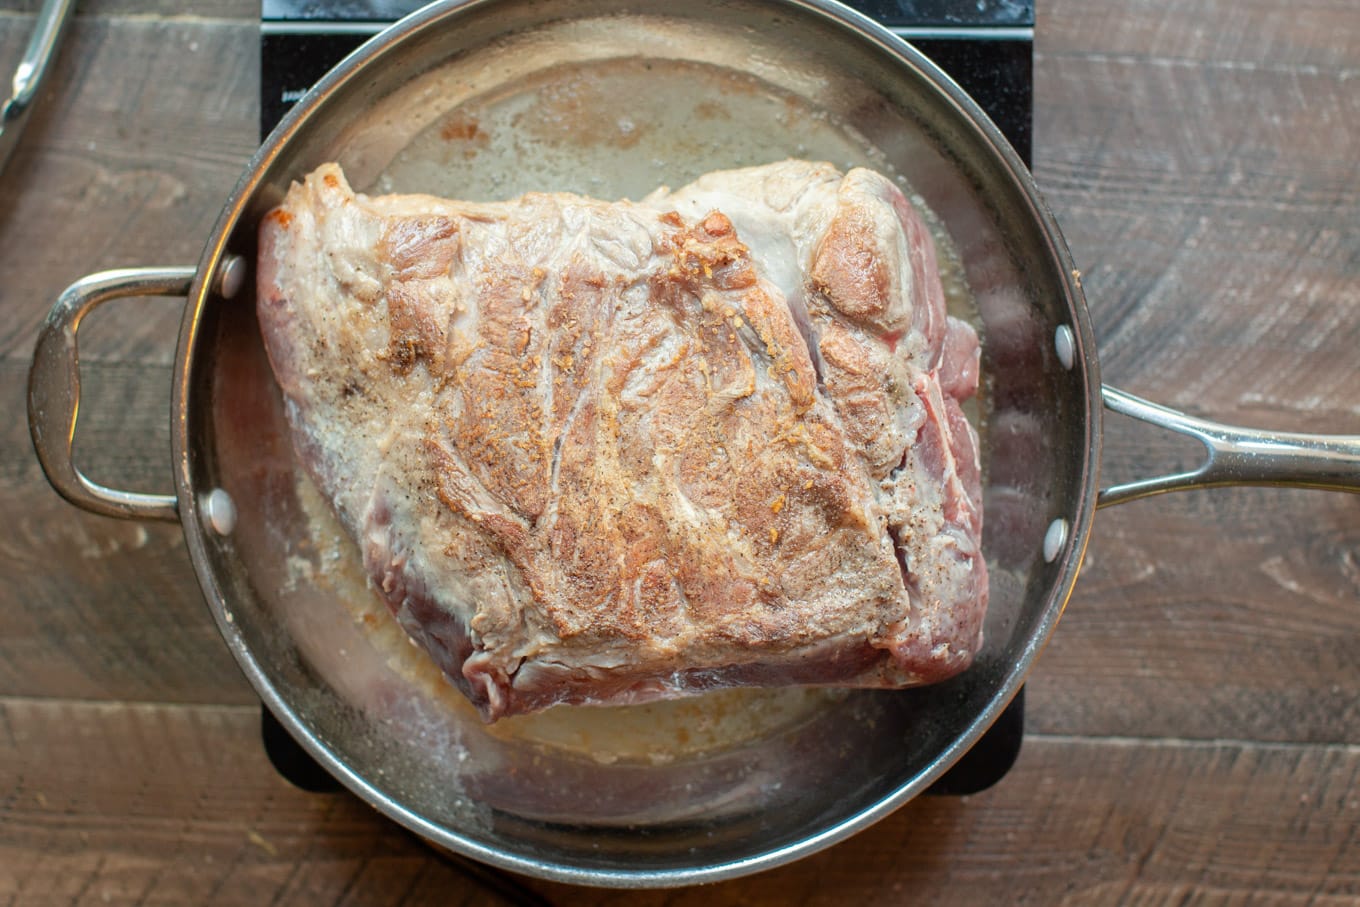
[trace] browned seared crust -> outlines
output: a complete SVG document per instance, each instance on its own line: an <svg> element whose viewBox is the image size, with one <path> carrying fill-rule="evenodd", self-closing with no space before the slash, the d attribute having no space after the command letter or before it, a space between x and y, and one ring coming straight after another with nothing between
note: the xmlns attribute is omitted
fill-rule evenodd
<svg viewBox="0 0 1360 907"><path fill-rule="evenodd" d="M808 682L897 687L946 676L967 665L978 645L987 585L980 552L975 448L953 396L940 394L938 369L946 322L925 230L891 182L861 170L844 177L824 165L792 163L707 177L688 190L633 205L546 194L481 206L420 196L356 197L333 164L310 175L262 225L259 309L267 346L289 404L300 455L358 542L375 583L398 617L490 718L562 701L628 701L737 683ZM762 201L774 178L797 182L783 207ZM971 330L948 322L967 352Z"/></svg>

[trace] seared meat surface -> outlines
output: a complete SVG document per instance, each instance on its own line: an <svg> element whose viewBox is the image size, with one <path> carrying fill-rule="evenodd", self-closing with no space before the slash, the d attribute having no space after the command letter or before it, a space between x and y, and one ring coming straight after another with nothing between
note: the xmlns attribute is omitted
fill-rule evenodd
<svg viewBox="0 0 1360 907"><path fill-rule="evenodd" d="M789 161L708 175L674 193L662 189L640 202L602 202L566 194L532 194L504 203L468 203L416 195L356 196L335 164L322 166L294 187L259 229L258 309L267 350L286 403L297 454L356 541L373 585L405 628L489 720L558 703L622 703L734 685L815 684L896 688L948 678L968 665L979 647L987 593L976 438L958 404L976 390L978 346L972 327L947 316L930 233L897 186L874 172Z"/></svg>

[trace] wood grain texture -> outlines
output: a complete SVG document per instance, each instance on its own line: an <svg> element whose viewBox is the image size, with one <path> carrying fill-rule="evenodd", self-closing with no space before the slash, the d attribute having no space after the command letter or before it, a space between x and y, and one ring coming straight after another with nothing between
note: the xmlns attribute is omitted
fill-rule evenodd
<svg viewBox="0 0 1360 907"><path fill-rule="evenodd" d="M0 356L27 361L37 326L65 285L85 273L112 267L196 263L223 202L257 144L258 52L257 25L244 22L166 20L154 17L78 17L71 25L58 62L0 183L0 301L8 315L0 324ZM89 351L130 361L146 355L167 363L170 348L152 339L173 337L180 312L161 305L122 319L120 331ZM0 51L15 61L31 23L24 17L0 17Z"/></svg>
<svg viewBox="0 0 1360 907"><path fill-rule="evenodd" d="M1040 0L1036 4L1037 42L1046 56L1127 56L1152 59L1197 61L1216 68L1241 66L1246 68L1337 67L1354 70L1360 56L1356 6L1349 0L1303 0L1284 4L1273 0L1201 0L1192 4L1147 0L1120 4L1085 3L1080 0Z"/></svg>
<svg viewBox="0 0 1360 907"><path fill-rule="evenodd" d="M176 526L135 524L84 514L59 499L40 477L23 416L27 368L38 326L64 286L83 274L107 267L195 262L222 202L257 142L258 29L240 4L226 4L221 14L238 20L165 20L154 15L115 15L120 8L81 5L43 96L0 183L0 389L0 407L9 417L0 428L0 509L11 521L0 550L0 690L12 695L164 701L249 702L253 697L210 622ZM170 492L169 449L170 368L182 305L174 300L118 302L92 314L81 331L84 391L76 461L97 481L135 490ZM29 15L0 12L0 61L15 61L32 25Z"/></svg>
<svg viewBox="0 0 1360 907"><path fill-rule="evenodd" d="M0 423L0 508L7 516L7 530L0 537L0 691L6 695L82 699L231 703L253 702L253 696L213 625L185 551L182 530L176 525L132 522L85 514L60 499L43 481L23 417L27 365L0 359L0 410L15 416ZM172 492L169 449L170 367L96 360L85 364L76 461L94 480L129 490Z"/></svg>
<svg viewBox="0 0 1360 907"><path fill-rule="evenodd" d="M1293 498L1266 491L1249 490L1208 493L1204 502L1148 501L1101 513L1080 582L1059 629L1032 677L1028 716L1033 728L1051 732L1103 735L1172 736L1253 740L1357 742L1360 738L1360 665L1360 616L1357 607L1358 502L1335 494L1294 492ZM1205 532L1206 525L1223 527L1218 535Z"/></svg>
<svg viewBox="0 0 1360 907"><path fill-rule="evenodd" d="M258 744L254 698L210 623L176 528L88 517L64 503L42 482L23 421L23 386L35 331L57 293L76 276L108 266L195 262L220 206L256 144L258 77L257 4L93 0L82 4L48 91L0 190L0 492L0 840L0 904L493 904L498 902L352 797L304 795L273 775ZM971 798L917 801L855 839L795 865L733 883L667 892L607 893L536 883L556 903L669 905L882 903L1084 905L1353 905L1360 895L1360 496L1237 488L1162 498L1101 511L1077 591L1028 685L1028 736L1018 765L995 789ZM1349 1L1039 0L1035 79L1035 172L1081 266L1106 381L1209 418L1300 431L1360 432L1360 125L1360 7ZM179 307L162 300L120 303L92 316L82 336L87 381L77 459L95 478L144 490L167 490L169 382ZM1195 447L1110 417L1104 470L1111 481L1194 463ZM20 52L36 1L0 3L0 68Z"/></svg>
<svg viewBox="0 0 1360 907"><path fill-rule="evenodd" d="M27 904L411 904L487 905L500 903L359 802L347 795L315 796L291 788L267 763L258 736L259 709L143 706L9 700L0 703L0 902Z"/></svg>
<svg viewBox="0 0 1360 907"><path fill-rule="evenodd" d="M1082 274L1107 382L1211 419L1285 430L1360 434L1360 242L1350 225L1360 207L1360 161L1339 149L1360 147L1360 96L1353 84L1360 58L1360 10L1350 4L1254 4L1176 6L1042 3L1036 55L1036 174L1065 229ZM1360 607L1360 497L1242 488L1144 501L1101 513L1078 590L1034 679L1031 715L1036 727L1057 732L1277 740L1360 741ZM1193 464L1196 457L1119 417L1109 417L1105 468L1111 482Z"/></svg>
<svg viewBox="0 0 1360 907"><path fill-rule="evenodd" d="M989 792L965 798L927 798L914 802L864 834L798 864L732 882L666 892L609 892L536 882L530 884L559 905L837 905L851 903L924 903L946 905L1211 904L1344 905L1360 897L1360 748L1032 737L1008 780ZM0 882L0 898L26 903L203 904L498 904L415 840L346 794L305 794L277 778L257 745L258 714L249 709L0 700Z"/></svg>
<svg viewBox="0 0 1360 907"><path fill-rule="evenodd" d="M99 17L114 18L144 17L171 18L196 22L230 20L251 24L259 19L261 5L259 0L80 0L75 9L74 17L86 19ZM31 20L41 5L41 0L5 0L0 6L0 17L12 17Z"/></svg>
<svg viewBox="0 0 1360 907"><path fill-rule="evenodd" d="M1222 66L1231 53L1199 65L1160 55L1156 33L1142 58L1106 55L1096 33L1082 40L1093 46L1083 55L1070 45L1050 56L1040 33L1035 96L1061 96L1062 104L1036 104L1037 176L1064 226L1083 275L1107 377L1142 384L1174 405L1203 409L1224 404L1249 416L1254 408L1300 412L1308 417L1288 427L1360 427L1355 388L1360 385L1360 361L1349 353L1360 339L1360 288L1354 280L1358 252L1347 224L1360 204L1360 160L1339 151L1360 144L1360 93L1353 89L1358 48L1346 65Z"/></svg>

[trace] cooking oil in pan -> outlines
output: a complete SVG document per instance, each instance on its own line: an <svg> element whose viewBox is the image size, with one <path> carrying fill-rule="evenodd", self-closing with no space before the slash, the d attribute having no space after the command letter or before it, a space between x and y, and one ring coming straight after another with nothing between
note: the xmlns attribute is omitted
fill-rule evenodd
<svg viewBox="0 0 1360 907"><path fill-rule="evenodd" d="M415 138L387 167L372 191L424 192L469 200L502 200L531 191L572 192L606 200L642 197L661 185L678 187L709 171L762 164L790 157L826 160L840 166L884 166L881 157L818 111L799 104L796 98L777 93L750 76L701 64L678 61L618 59L552 67L506 89L463 102Z"/></svg>
<svg viewBox="0 0 1360 907"><path fill-rule="evenodd" d="M529 192L570 192L604 200L641 199L662 185L677 189L709 171L771 163L790 158L826 161L843 170L862 165L894 178L922 212L934 235L949 313L977 324L976 309L963 276L954 244L937 219L878 148L827 111L745 73L688 61L627 58L558 65L461 103L416 135L366 190L371 193L421 193L471 201L507 200Z"/></svg>
<svg viewBox="0 0 1360 907"><path fill-rule="evenodd" d="M309 536L303 546L305 553L290 558L290 581L316 587L351 617L355 633L336 628L331 652L318 645L308 647L307 659L353 704L383 709L391 707L394 680L406 686L411 694L436 707L407 710L417 715L444 714L469 733L479 729L496 738L542 746L607 763L626 761L659 764L738 745L800 724L845 695L843 691L799 688L723 690L680 699L625 706L558 706L537 713L508 717L488 727L424 652L416 648L369 585L358 552L311 481L299 471L295 490ZM313 618L307 622L312 632L329 622ZM460 735L435 734L436 739L454 739Z"/></svg>

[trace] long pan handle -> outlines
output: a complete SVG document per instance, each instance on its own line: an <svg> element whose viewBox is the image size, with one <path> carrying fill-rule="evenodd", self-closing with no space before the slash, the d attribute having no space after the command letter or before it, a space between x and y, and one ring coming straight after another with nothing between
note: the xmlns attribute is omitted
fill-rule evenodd
<svg viewBox="0 0 1360 907"><path fill-rule="evenodd" d="M1360 436L1320 435L1267 431L1226 425L1194 417L1148 401L1109 386L1102 387L1105 408L1143 422L1197 439L1206 447L1207 457L1197 469L1134 481L1100 490L1096 506L1103 507L1177 490L1236 485L1291 486L1360 492Z"/></svg>
<svg viewBox="0 0 1360 907"><path fill-rule="evenodd" d="M36 18L34 29L21 59L13 75L10 94L0 109L0 171L4 167L17 143L31 109L58 49L65 29L75 5L75 0L45 0Z"/></svg>

